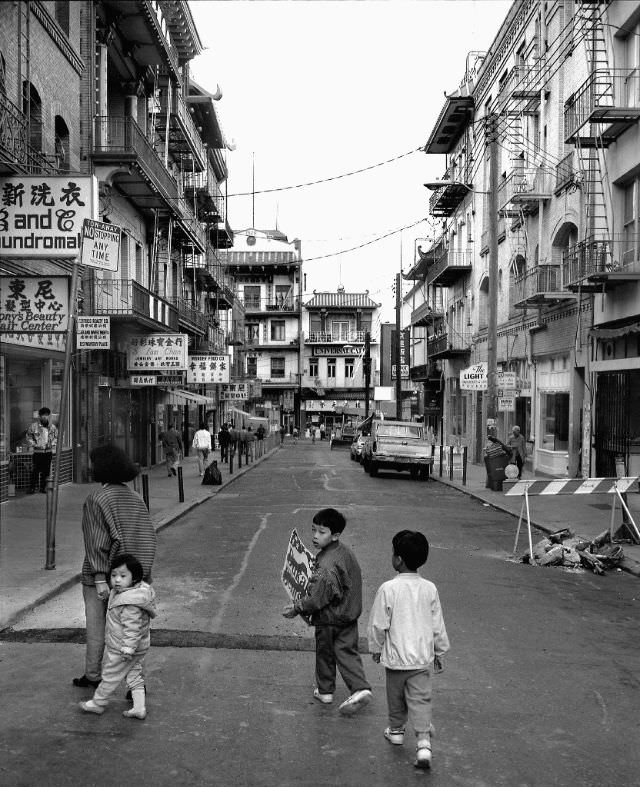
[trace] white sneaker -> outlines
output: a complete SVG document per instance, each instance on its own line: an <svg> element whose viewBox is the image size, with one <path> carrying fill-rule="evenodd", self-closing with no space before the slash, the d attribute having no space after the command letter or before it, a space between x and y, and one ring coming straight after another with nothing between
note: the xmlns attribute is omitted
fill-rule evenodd
<svg viewBox="0 0 640 787"><path fill-rule="evenodd" d="M387 727L384 731L384 737L391 743L395 745L402 745L404 741L404 729L394 729Z"/></svg>
<svg viewBox="0 0 640 787"><path fill-rule="evenodd" d="M365 690L359 690L355 692L339 706L339 712L343 715L353 715L363 707L371 700L372 695L371 690L367 689Z"/></svg>
<svg viewBox="0 0 640 787"><path fill-rule="evenodd" d="M417 742L416 759L414 764L416 768L425 769L430 769L431 765L431 742L427 739L422 739Z"/></svg>
<svg viewBox="0 0 640 787"><path fill-rule="evenodd" d="M314 688L313 694L314 698L323 704L331 704L333 701L333 694L328 693L326 694L319 692L318 688Z"/></svg>

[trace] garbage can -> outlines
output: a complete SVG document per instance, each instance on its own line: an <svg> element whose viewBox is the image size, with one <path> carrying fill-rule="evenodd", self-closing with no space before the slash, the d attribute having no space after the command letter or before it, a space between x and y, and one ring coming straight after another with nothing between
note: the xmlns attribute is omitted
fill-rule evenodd
<svg viewBox="0 0 640 787"><path fill-rule="evenodd" d="M503 488L502 483L506 478L504 470L510 462L510 456L500 449L486 453L484 459L487 475L486 487L494 491L502 491Z"/></svg>

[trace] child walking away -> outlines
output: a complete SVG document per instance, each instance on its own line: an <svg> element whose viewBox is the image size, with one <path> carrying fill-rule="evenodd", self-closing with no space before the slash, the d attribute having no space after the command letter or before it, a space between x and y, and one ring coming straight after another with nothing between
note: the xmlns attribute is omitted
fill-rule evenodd
<svg viewBox="0 0 640 787"><path fill-rule="evenodd" d="M346 525L345 517L332 507L320 511L313 517L312 534L313 545L318 551L315 568L304 597L284 608L283 615L290 619L299 614L305 616L315 628L316 656L316 687L313 693L314 698L323 704L331 704L333 700L337 666L351 694L339 707L339 713L351 716L371 700L370 685L366 679L358 648L358 619L362 610L362 587L361 570L353 552L338 540Z"/></svg>
<svg viewBox="0 0 640 787"><path fill-rule="evenodd" d="M146 715L146 700L144 679L142 671L143 660L150 646L150 619L156 616L155 593L152 587L142 580L143 568L139 561L131 554L123 554L113 560L110 570L111 591L107 607L105 634L105 653L102 665L102 678L91 700L79 703L84 712L102 714L111 696L125 678L133 700L133 707L123 712L124 717L144 719Z"/></svg>
<svg viewBox="0 0 640 787"><path fill-rule="evenodd" d="M386 684L389 720L384 736L392 744L401 745L404 741L405 726L408 720L415 732L417 749L415 764L417 768L428 769L431 765L431 739L432 727L431 684L433 670L442 671L441 656L450 649L437 590L434 584L418 575L417 569L428 561L429 543L422 533L403 529L393 537L392 566L399 575L381 585L377 592L370 614L368 631L369 647L373 660L386 668Z"/></svg>

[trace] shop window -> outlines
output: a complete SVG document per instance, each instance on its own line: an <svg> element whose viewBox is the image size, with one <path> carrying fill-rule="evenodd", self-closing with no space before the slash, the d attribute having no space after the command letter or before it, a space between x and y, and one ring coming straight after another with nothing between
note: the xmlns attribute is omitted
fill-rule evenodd
<svg viewBox="0 0 640 787"><path fill-rule="evenodd" d="M309 376L313 378L318 377L319 373L318 358L309 358Z"/></svg>
<svg viewBox="0 0 640 787"><path fill-rule="evenodd" d="M285 357L271 357L271 378L285 378Z"/></svg>
<svg viewBox="0 0 640 787"><path fill-rule="evenodd" d="M566 451L568 447L569 415L569 393L543 393L540 400L541 414L541 424L542 448L547 450L560 451Z"/></svg>
<svg viewBox="0 0 640 787"><path fill-rule="evenodd" d="M270 333L271 341L279 341L281 342L285 340L285 320L271 320Z"/></svg>
<svg viewBox="0 0 640 787"><path fill-rule="evenodd" d="M336 359L328 359L327 364L327 378L335 380L336 376Z"/></svg>
<svg viewBox="0 0 640 787"><path fill-rule="evenodd" d="M345 379L353 379L355 371L355 358L345 358Z"/></svg>

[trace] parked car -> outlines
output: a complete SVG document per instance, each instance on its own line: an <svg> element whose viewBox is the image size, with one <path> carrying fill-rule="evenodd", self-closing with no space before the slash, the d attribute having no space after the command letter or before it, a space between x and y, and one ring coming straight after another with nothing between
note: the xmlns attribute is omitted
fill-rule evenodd
<svg viewBox="0 0 640 787"><path fill-rule="evenodd" d="M350 457L352 461L362 462L362 457L363 451L366 440L366 436L361 433L359 433L353 441L350 448Z"/></svg>
<svg viewBox="0 0 640 787"><path fill-rule="evenodd" d="M419 423L399 421L376 421L372 423L371 434L364 443L362 462L365 471L374 476L382 469L386 470L407 471L415 478L428 479L433 462L431 443L426 442L423 425Z"/></svg>

